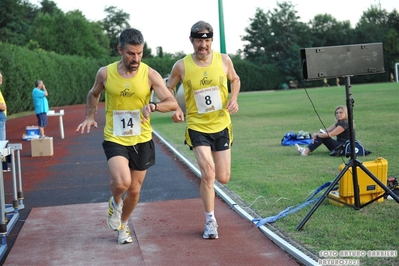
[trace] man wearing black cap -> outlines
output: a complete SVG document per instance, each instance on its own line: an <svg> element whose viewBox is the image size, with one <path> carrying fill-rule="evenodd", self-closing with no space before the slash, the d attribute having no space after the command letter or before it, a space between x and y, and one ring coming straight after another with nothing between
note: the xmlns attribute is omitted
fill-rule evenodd
<svg viewBox="0 0 399 266"><path fill-rule="evenodd" d="M231 59L228 55L212 50L213 34L213 28L208 22L199 21L192 26L189 39L193 46L194 52L177 61L173 67L167 85L168 89L173 90L179 81L183 83L186 105L186 120L187 125L185 137L185 143L194 151L201 173L201 180L200 191L205 212L206 220L203 237L207 239L214 239L218 238L217 224L214 212L214 200L215 196L214 187L215 179L224 185L230 181L231 161L231 152L230 148L233 142L233 135L230 114L236 113L239 109L237 100L240 89L240 79L235 70ZM183 122L185 118L184 114L179 107L172 116L173 122ZM231 92L229 97L228 79L230 83Z"/></svg>

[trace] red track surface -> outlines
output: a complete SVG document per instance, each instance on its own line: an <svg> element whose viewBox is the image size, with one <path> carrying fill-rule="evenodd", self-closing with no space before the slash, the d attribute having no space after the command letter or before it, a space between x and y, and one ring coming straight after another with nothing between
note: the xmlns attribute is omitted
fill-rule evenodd
<svg viewBox="0 0 399 266"><path fill-rule="evenodd" d="M216 198L216 216L219 226L219 240L202 240L203 227L205 218L198 190L199 180L166 149L156 140L157 160L156 165L149 170L143 187L141 200L129 221L134 241L128 245L117 245L115 232L110 231L105 222L109 195L107 165L102 149L103 105L100 105L98 118L99 128L88 134L75 133L76 126L84 119L85 105L54 108L57 112L61 109L65 110L64 120L65 140L60 137L57 117L49 117L49 124L45 131L46 135L53 136L54 148L54 155L49 157L31 157L30 142L21 140L26 126L37 124L35 115L7 120L7 136L10 143L22 143L21 159L25 208L19 211L20 218L7 238L8 249L3 259L4 265L143 265L151 266L178 265L299 265L296 261L272 242L266 238L258 228L232 210L227 204ZM11 174L5 173L4 179L7 204L12 200L12 185Z"/></svg>

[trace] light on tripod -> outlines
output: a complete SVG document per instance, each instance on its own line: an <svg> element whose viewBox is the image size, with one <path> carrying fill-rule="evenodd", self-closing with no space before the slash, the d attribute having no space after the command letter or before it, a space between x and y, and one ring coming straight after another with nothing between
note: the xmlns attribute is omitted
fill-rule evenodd
<svg viewBox="0 0 399 266"><path fill-rule="evenodd" d="M300 49L303 80L315 80L329 78L345 77L346 102L348 113L348 120L350 136L351 159L345 165L339 174L315 204L306 216L297 227L297 230L301 230L307 221L350 168L352 176L352 182L353 198L351 198L351 202L354 209L358 210L386 195L390 195L395 201L399 203L399 197L396 195L359 161L356 159L354 130L353 129L353 105L354 101L351 97L351 91L350 76L381 73L385 72L384 67L382 43L372 43L368 44L361 44L342 46L318 47ZM368 201L361 204L360 199L360 193L357 170L361 170L375 182L384 192ZM338 200L334 196L331 200ZM350 205L344 201L344 205Z"/></svg>

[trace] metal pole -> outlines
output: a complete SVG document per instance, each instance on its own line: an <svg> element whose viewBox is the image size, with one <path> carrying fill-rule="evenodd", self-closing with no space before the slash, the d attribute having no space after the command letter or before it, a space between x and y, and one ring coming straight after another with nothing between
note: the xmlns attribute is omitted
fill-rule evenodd
<svg viewBox="0 0 399 266"><path fill-rule="evenodd" d="M7 233L7 226L5 210L5 201L4 184L3 173L1 170L0 175L0 237L3 238ZM10 155L10 148L3 148L0 152L0 158ZM2 245L5 243L1 243L0 245Z"/></svg>
<svg viewBox="0 0 399 266"><path fill-rule="evenodd" d="M352 169L351 167L352 174L354 193L354 209L359 210L361 206L360 205L360 200L358 180L357 171L357 165L355 164L356 156L355 146L354 141L355 143L355 138L353 120L353 107L354 101L351 96L351 89L350 76L346 76L345 78L346 90L346 100L348 116L349 125L350 139L351 155Z"/></svg>
<svg viewBox="0 0 399 266"><path fill-rule="evenodd" d="M219 19L220 40L220 52L226 54L226 46L225 39L224 24L223 9L223 5L222 0L218 0Z"/></svg>

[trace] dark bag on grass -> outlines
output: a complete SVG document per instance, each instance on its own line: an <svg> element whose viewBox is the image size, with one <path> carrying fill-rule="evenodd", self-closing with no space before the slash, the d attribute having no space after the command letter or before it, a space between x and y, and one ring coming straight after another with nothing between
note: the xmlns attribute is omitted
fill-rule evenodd
<svg viewBox="0 0 399 266"><path fill-rule="evenodd" d="M331 156L343 156L350 157L351 155L351 148L350 141L348 140L343 144L341 144L332 151L330 153ZM356 156L366 156L372 153L371 151L366 150L360 141L356 140L354 142Z"/></svg>
<svg viewBox="0 0 399 266"><path fill-rule="evenodd" d="M372 153L371 151L366 150L360 141L356 140L355 139L354 144L356 156L366 156ZM348 139L345 144L345 155L346 157L350 157L351 153L351 147L350 142Z"/></svg>

